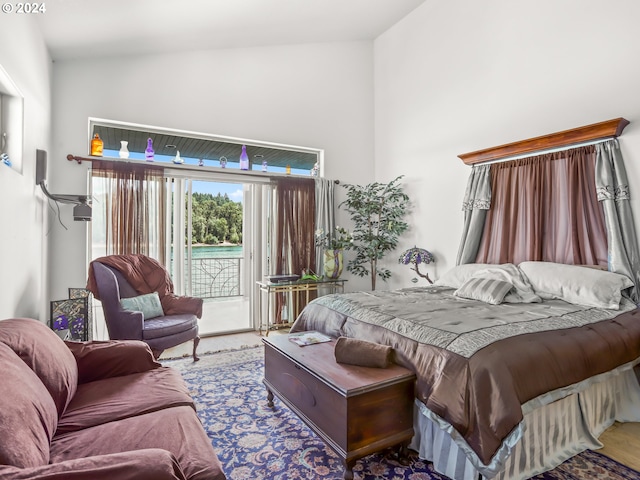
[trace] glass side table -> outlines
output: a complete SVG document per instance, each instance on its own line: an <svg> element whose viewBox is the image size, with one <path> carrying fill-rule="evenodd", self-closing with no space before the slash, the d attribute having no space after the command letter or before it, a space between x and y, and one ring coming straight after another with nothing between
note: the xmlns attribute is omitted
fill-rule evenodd
<svg viewBox="0 0 640 480"><path fill-rule="evenodd" d="M331 279L323 277L317 280L302 280L278 282L265 281L257 281L259 304L259 333L265 332L265 336L268 336L269 330L290 327L302 310L310 301L312 292L320 292L324 294L344 292L345 279ZM272 310L272 299L279 293L285 295L285 311L292 314L286 320L279 323L274 323L275 314Z"/></svg>

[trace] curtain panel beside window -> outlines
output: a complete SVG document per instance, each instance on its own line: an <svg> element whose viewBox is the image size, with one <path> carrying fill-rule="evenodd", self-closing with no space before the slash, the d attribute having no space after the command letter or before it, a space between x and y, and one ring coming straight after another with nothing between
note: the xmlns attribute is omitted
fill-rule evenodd
<svg viewBox="0 0 640 480"><path fill-rule="evenodd" d="M120 254L143 254L158 260L161 264L166 265L165 199L164 174L162 167L153 167L123 163L110 163L93 162L92 175L94 188L100 190L98 197L103 199L103 203L100 207L105 220L104 227L105 255Z"/></svg>
<svg viewBox="0 0 640 480"><path fill-rule="evenodd" d="M276 185L275 269L276 274L301 274L302 269L314 269L316 262L314 234L316 205L315 201L315 183L313 179L299 178L283 178L277 180ZM282 309L285 299L283 294L277 294L276 299L276 323L282 323ZM302 296L298 299L298 305L302 300ZM299 291L296 295L302 295Z"/></svg>

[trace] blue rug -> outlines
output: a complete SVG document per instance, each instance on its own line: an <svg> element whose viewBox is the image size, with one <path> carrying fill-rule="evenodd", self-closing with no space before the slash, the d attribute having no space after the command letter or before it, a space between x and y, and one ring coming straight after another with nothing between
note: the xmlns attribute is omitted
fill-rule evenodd
<svg viewBox="0 0 640 480"><path fill-rule="evenodd" d="M189 360L164 361L163 364L178 369L184 378L196 403L199 416L223 466L228 480L293 480L342 479L343 467L340 458L280 401L276 397L274 410L266 406L266 390L263 384L263 348L259 347L244 350L205 355L196 364ZM535 480L640 480L640 474L598 453L587 451L567 461L552 471L536 476ZM400 464L389 451L359 459L354 467L354 478L361 480L449 480L445 476L434 472L430 463L414 458L409 465Z"/></svg>

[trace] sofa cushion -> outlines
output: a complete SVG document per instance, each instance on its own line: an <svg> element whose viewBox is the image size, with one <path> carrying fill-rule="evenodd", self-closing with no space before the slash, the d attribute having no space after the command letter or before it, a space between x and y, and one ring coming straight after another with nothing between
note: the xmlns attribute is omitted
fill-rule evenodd
<svg viewBox="0 0 640 480"><path fill-rule="evenodd" d="M134 416L176 406L190 406L195 409L193 401L179 372L171 368L161 367L145 372L105 379L79 385L77 392L58 424L57 435L75 431Z"/></svg>
<svg viewBox="0 0 640 480"><path fill-rule="evenodd" d="M49 445L56 429L58 417L56 407L46 388L37 376L11 348L0 342L0 385L2 390L0 394L0 450L0 464L24 468L46 465L49 460Z"/></svg>
<svg viewBox="0 0 640 480"><path fill-rule="evenodd" d="M197 327L197 317L192 314L177 314L154 318L155 319L145 320L143 332L143 339L148 340L180 333L191 330L193 327Z"/></svg>
<svg viewBox="0 0 640 480"><path fill-rule="evenodd" d="M36 320L24 318L10 319L0 321L0 343L4 343L12 349L40 379L48 391L54 402L59 416L60 416L75 393L78 381L78 371L76 361L73 355L57 334L44 324Z"/></svg>
<svg viewBox="0 0 640 480"><path fill-rule="evenodd" d="M72 459L151 448L159 448L167 450L175 456L187 479L192 480L221 480L225 479L221 464L194 410L187 406L180 406L133 417L54 437L51 446L51 462L56 463Z"/></svg>

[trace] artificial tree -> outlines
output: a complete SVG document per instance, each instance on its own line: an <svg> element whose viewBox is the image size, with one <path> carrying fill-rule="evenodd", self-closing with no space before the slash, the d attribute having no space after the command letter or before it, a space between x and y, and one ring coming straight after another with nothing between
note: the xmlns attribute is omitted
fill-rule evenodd
<svg viewBox="0 0 640 480"><path fill-rule="evenodd" d="M379 267L378 262L389 252L396 248L400 235L407 230L408 224L403 220L408 210L409 197L403 192L400 181L404 176L399 176L387 184L375 182L364 186L348 184L344 185L347 190L347 198L340 204L350 215L353 223L352 242L347 248L356 252L355 258L349 261L347 270L361 277L371 275L371 289L376 290L376 279L379 275L385 282L391 276L391 272L388 268Z"/></svg>

